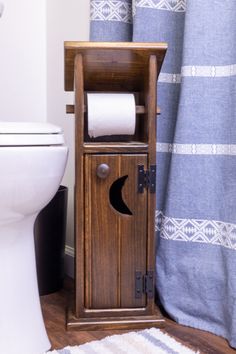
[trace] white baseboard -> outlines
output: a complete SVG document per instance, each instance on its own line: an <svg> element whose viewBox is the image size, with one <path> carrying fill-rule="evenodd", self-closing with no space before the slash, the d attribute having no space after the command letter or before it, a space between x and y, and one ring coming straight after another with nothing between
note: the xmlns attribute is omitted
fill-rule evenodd
<svg viewBox="0 0 236 354"><path fill-rule="evenodd" d="M65 247L65 274L70 277L73 278L74 278L74 261L75 255L74 248L67 245Z"/></svg>

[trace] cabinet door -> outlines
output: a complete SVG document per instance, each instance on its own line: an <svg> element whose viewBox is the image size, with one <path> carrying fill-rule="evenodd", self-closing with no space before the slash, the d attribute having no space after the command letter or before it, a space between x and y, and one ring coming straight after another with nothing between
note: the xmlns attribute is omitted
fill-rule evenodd
<svg viewBox="0 0 236 354"><path fill-rule="evenodd" d="M107 155L86 155L85 160L85 270L86 274L85 291L85 307L89 309L99 309L130 308L145 307L147 297L143 294L139 299L135 294L135 272L146 273L147 253L147 193L145 189L143 193L137 193L138 165L143 165L146 169L147 156L143 154L135 155ZM103 163L104 175L98 176L99 172Z"/></svg>

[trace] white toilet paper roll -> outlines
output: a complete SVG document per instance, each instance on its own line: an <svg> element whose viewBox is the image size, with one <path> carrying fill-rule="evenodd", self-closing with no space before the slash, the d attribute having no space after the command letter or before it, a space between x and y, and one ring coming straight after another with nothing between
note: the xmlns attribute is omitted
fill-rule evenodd
<svg viewBox="0 0 236 354"><path fill-rule="evenodd" d="M107 135L133 135L135 131L136 112L135 107L135 100L133 94L103 93L89 93L87 95L88 105L87 103L88 115L88 133L90 137L97 137Z"/></svg>

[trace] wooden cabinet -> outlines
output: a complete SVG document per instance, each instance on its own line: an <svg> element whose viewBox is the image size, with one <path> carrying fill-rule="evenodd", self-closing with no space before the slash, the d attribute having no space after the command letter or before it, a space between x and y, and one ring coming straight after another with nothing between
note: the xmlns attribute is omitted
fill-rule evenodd
<svg viewBox="0 0 236 354"><path fill-rule="evenodd" d="M139 328L163 325L164 321L155 303L155 208L156 198L155 194L156 160L156 115L159 110L156 105L156 82L166 50L166 43L101 43L65 42L65 89L71 91L75 86L75 106L67 106L67 112L75 112L76 179L75 194L75 269L76 273L74 302L68 313L67 328L84 330L122 328ZM130 137L119 136L94 139L88 136L87 125L86 92L133 92L136 100L136 127L134 136Z"/></svg>
<svg viewBox="0 0 236 354"><path fill-rule="evenodd" d="M85 285L86 297L86 308L93 309L136 308L146 306L146 297L144 292L140 297L135 296L135 277L136 271L146 275L147 235L147 192L137 193L138 165L143 165L146 169L147 155L102 155L85 155L85 176L87 187L85 195L85 264L86 272L85 277L87 281ZM101 165L106 165L109 169L107 177L101 178L97 175L97 171Z"/></svg>

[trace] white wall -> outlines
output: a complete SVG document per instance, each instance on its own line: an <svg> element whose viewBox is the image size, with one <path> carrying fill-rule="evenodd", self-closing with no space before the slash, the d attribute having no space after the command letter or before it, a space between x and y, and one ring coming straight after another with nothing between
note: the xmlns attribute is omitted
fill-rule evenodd
<svg viewBox="0 0 236 354"><path fill-rule="evenodd" d="M73 93L69 94L64 92L64 56L63 45L65 40L89 40L89 14L90 0L1 0L5 6L3 15L0 19L0 120L48 121L63 127L67 144L70 150L69 159L63 183L69 187L67 242L67 249L73 253L73 245L74 203L73 199L74 179L74 116L65 114L65 105L73 102Z"/></svg>
<svg viewBox="0 0 236 354"><path fill-rule="evenodd" d="M74 102L74 97L73 93L68 93L64 92L64 41L74 41L88 40L89 36L89 16L90 0L47 0L47 111L48 121L62 126L64 130L66 142L70 150L68 163L65 175L63 180L63 184L69 186L68 214L67 225L67 253L73 250L74 242L74 202L73 198L74 186L74 115L66 115L65 110L66 104L70 104ZM70 270L66 271L70 273Z"/></svg>
<svg viewBox="0 0 236 354"><path fill-rule="evenodd" d="M0 120L46 121L47 115L46 105L47 101L46 92L46 0L2 0L5 6L3 15L0 19Z"/></svg>

